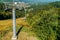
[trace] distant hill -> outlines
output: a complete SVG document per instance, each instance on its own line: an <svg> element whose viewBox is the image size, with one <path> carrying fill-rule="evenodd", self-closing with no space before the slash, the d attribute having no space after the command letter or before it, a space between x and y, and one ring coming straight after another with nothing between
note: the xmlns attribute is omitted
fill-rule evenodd
<svg viewBox="0 0 60 40"><path fill-rule="evenodd" d="M38 4L39 2L41 4L49 3L49 1L48 0L47 1L43 1L43 0L37 0L37 1L36 0L15 0L15 2L26 2L26 3L31 3L31 4ZM4 2L13 2L13 0L0 0L0 2L3 2L4 1ZM51 0L50 2L52 2ZM48 1L48 2L47 1Z"/></svg>
<svg viewBox="0 0 60 40"><path fill-rule="evenodd" d="M37 0L38 1L34 0L15 0L15 2L23 2L31 4L46 4L46 2L42 2ZM13 0L0 0L0 2L13 2Z"/></svg>
<svg viewBox="0 0 60 40"><path fill-rule="evenodd" d="M55 1L57 2L52 2L48 4L54 6L56 7L59 7L60 9L60 1Z"/></svg>

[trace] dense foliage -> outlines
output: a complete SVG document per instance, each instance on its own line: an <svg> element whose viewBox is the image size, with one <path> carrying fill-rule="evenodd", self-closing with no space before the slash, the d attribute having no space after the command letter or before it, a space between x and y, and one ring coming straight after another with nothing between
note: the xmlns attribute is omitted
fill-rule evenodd
<svg viewBox="0 0 60 40"><path fill-rule="evenodd" d="M36 33L37 36L39 37L39 40L60 40L60 31L59 31L60 26L59 26L60 24L59 23L60 21L58 21L60 19L59 14L60 14L60 11L59 10L60 10L60 7L57 7L60 6L60 5L57 4L57 3L54 4L54 3L50 3L48 5L43 5L41 6L41 5L40 6L38 5L38 6L35 6L34 11L29 14L29 16L27 17L28 18L27 20L28 20L29 23L31 27L32 26L30 30L33 31L34 33ZM35 12L34 14L33 12ZM57 5L59 5L57 6ZM40 8L40 7L42 7ZM56 5L55 4L56 4ZM58 18L59 18L59 19ZM59 24L59 25L58 24Z"/></svg>

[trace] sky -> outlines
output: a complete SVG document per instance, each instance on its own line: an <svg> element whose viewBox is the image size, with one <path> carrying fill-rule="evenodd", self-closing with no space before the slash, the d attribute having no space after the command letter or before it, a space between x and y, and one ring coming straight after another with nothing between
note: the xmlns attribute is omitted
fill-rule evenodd
<svg viewBox="0 0 60 40"><path fill-rule="evenodd" d="M49 2L60 1L60 0L16 0L14 1L18 1L29 2ZM7 1L13 1L11 0L6 0ZM1 2L2 0L0 0ZM4 2L5 0L3 0Z"/></svg>
<svg viewBox="0 0 60 40"><path fill-rule="evenodd" d="M18 1L30 2L51 2L60 1L60 0L20 0Z"/></svg>
<svg viewBox="0 0 60 40"><path fill-rule="evenodd" d="M49 2L60 1L60 0L39 0L37 1L44 2Z"/></svg>
<svg viewBox="0 0 60 40"><path fill-rule="evenodd" d="M51 2L60 1L60 0L31 0L29 1L38 2Z"/></svg>

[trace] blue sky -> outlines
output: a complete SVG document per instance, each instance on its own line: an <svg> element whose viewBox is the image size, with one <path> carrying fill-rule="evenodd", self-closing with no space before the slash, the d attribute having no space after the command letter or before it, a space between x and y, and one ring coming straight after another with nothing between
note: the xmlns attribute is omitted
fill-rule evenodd
<svg viewBox="0 0 60 40"><path fill-rule="evenodd" d="M60 0L30 0L28 1L39 2L49 2L60 1ZM24 0L26 1L28 0Z"/></svg>
<svg viewBox="0 0 60 40"><path fill-rule="evenodd" d="M49 2L60 1L60 0L16 0L14 1L18 1L29 2ZM0 0L1 1L13 1L11 0Z"/></svg>
<svg viewBox="0 0 60 40"><path fill-rule="evenodd" d="M37 1L45 2L49 2L60 1L60 0L39 0Z"/></svg>
<svg viewBox="0 0 60 40"><path fill-rule="evenodd" d="M60 0L18 0L20 1L24 1L27 2L25 1L30 2L51 2L60 1Z"/></svg>

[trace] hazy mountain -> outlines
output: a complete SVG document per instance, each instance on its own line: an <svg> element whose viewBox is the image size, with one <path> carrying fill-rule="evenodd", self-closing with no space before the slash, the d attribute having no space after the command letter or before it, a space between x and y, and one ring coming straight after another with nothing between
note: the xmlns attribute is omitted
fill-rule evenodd
<svg viewBox="0 0 60 40"><path fill-rule="evenodd" d="M34 4L39 4L37 3L41 4L45 4L51 2L60 1L60 0L14 0L17 2L22 2ZM7 2L13 2L13 0L0 0L0 2L4 2L2 1Z"/></svg>

